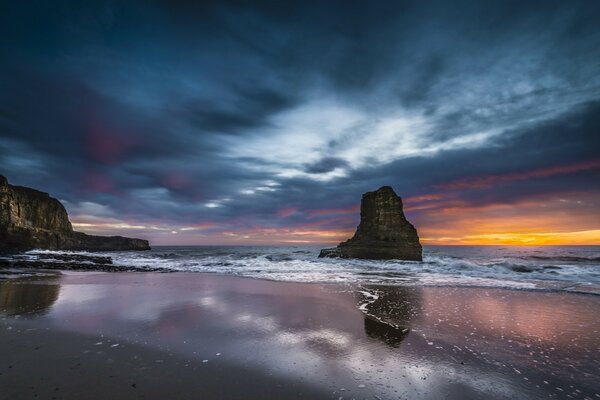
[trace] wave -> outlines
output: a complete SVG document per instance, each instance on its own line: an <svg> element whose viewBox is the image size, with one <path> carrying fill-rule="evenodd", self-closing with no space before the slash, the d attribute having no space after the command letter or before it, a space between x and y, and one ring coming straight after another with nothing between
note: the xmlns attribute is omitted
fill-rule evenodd
<svg viewBox="0 0 600 400"><path fill-rule="evenodd" d="M596 248L592 254L561 254L557 249L555 254L522 254L522 250L498 249L444 249L424 253L424 262L402 261L384 261L317 258L318 249L295 248L225 247L191 247L187 248L161 248L146 252L114 252L98 253L37 250L19 255L21 260L63 262L72 262L73 256L88 262L106 262L109 257L112 267L123 270L168 271L215 273L284 281L365 284L481 286L526 289L550 289L600 292L600 268Z"/></svg>
<svg viewBox="0 0 600 400"><path fill-rule="evenodd" d="M550 261L568 262L583 263L600 263L600 257L588 257L566 256L539 256L533 255L525 257L525 258L533 260Z"/></svg>

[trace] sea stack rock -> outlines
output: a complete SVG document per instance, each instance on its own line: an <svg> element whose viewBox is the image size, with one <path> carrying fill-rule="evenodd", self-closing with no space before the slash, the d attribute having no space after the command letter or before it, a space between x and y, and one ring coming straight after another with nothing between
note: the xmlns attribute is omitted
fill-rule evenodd
<svg viewBox="0 0 600 400"><path fill-rule="evenodd" d="M422 249L416 229L404 216L402 201L390 186L385 186L373 192L363 194L361 204L361 218L360 223L353 237L346 241L341 243L335 248L321 250L319 257L333 257L371 259L394 259L418 261L422 261Z"/></svg>
<svg viewBox="0 0 600 400"><path fill-rule="evenodd" d="M73 230L64 206L56 199L51 197L46 193L25 187L10 185L5 177L0 174L0 250L4 251L33 249L68 250L103 251L120 250L150 250L148 241L117 236L108 237L87 235Z"/></svg>

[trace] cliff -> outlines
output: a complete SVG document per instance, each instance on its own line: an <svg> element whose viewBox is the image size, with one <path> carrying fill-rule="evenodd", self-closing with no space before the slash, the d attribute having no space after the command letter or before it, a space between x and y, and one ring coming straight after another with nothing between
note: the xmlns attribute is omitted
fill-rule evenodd
<svg viewBox="0 0 600 400"><path fill-rule="evenodd" d="M360 223L353 237L345 242L341 243L335 248L322 250L319 256L324 257L358 258L365 259L394 259L422 261L422 249L416 229L405 217L401 198L387 185L373 192L367 192L362 196L361 207L361 218Z"/></svg>
<svg viewBox="0 0 600 400"><path fill-rule="evenodd" d="M0 174L0 250L23 250L35 248L59 250L76 250L99 251L122 250L146 250L150 249L148 241L117 236L110 237L94 236L74 231L64 207L58 200L51 197L46 193L25 187L10 185L5 177Z"/></svg>

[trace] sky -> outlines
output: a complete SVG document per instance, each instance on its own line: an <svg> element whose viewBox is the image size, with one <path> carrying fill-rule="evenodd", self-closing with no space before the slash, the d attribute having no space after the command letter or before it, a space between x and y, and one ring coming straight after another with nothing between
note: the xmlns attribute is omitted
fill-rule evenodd
<svg viewBox="0 0 600 400"><path fill-rule="evenodd" d="M600 2L596 1L282 1L56 1L15 2L4 4L0 19L0 172L12 183L44 190L64 203L75 229L94 234L142 237L155 245L188 244L275 244L336 243L351 236L359 220L360 194L390 184L402 198L407 217L416 227L423 244L600 244Z"/></svg>

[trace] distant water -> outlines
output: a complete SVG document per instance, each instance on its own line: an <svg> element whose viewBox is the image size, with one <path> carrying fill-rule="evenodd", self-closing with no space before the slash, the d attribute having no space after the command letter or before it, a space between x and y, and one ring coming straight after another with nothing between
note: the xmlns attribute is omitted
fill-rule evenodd
<svg viewBox="0 0 600 400"><path fill-rule="evenodd" d="M600 294L600 246L546 246L534 247L478 246L425 246L423 262L332 259L317 258L320 247L295 246L285 247L205 246L181 247L169 247L157 246L147 252L124 252L92 253L111 257L114 265L147 269L149 271L166 268L175 271L216 273L282 281L307 282L328 282L366 284L389 284L443 286L474 286L575 291ZM25 253L25 258L36 260L42 253L46 259L49 254L66 253L35 250Z"/></svg>

